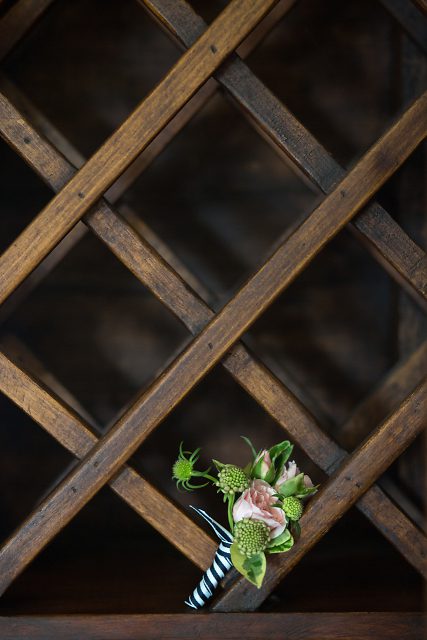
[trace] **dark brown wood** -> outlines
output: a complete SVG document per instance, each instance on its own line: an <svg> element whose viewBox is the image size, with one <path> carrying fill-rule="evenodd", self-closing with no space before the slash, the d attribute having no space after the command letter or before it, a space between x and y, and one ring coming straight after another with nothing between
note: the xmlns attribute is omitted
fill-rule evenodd
<svg viewBox="0 0 427 640"><path fill-rule="evenodd" d="M0 302L4 301L79 220L190 98L260 20L276 0L233 0L191 49L187 51L162 81L93 156L75 176L32 222L0 258Z"/></svg>
<svg viewBox="0 0 427 640"><path fill-rule="evenodd" d="M137 234L104 203L99 213L100 224L96 210L87 216L90 226L126 266L168 306L192 332L196 333L212 319L213 311L192 293L187 282L183 284L177 276ZM263 366L247 350L243 345L237 345L223 361L224 366L235 378L293 438L326 473L330 473L345 456L345 452L323 433L313 418L290 392ZM58 189L62 186L62 174L67 180L72 168L47 141L43 139L3 96L0 102L3 116L2 120L10 125L2 127L4 137L23 157L49 186ZM358 508L370 519L419 571L424 572L422 552L425 542L421 533L387 498L379 488L373 488L358 504ZM62 138L61 141L74 160L80 161L75 151ZM34 142L30 147L22 143L22 139L30 137ZM176 291L183 291L187 297L180 303ZM53 138L60 139L59 134L53 129ZM46 128L49 124L42 118L42 123ZM26 403L18 403L24 410ZM168 255L176 262L176 257Z"/></svg>
<svg viewBox="0 0 427 640"><path fill-rule="evenodd" d="M43 14L54 0L18 0L0 21L0 61L6 56Z"/></svg>
<svg viewBox="0 0 427 640"><path fill-rule="evenodd" d="M427 19L420 9L415 3L410 0L380 0L387 9L396 19L418 46L422 49L424 53L427 53Z"/></svg>
<svg viewBox="0 0 427 640"><path fill-rule="evenodd" d="M151 484L130 467L125 466L110 483L112 488L124 501L193 562L203 570L208 568L217 545L201 528ZM78 459L82 459L96 443L98 438L88 424L62 401L19 367L4 355L0 353L0 386L3 393L19 406Z"/></svg>
<svg viewBox="0 0 427 640"><path fill-rule="evenodd" d="M397 191L398 210L397 221L405 225L412 237L425 250L427 246L427 150L422 145L417 152L403 168L398 178ZM403 291L398 292L396 316L397 328L397 351L400 358L409 357L427 338L427 315L423 313ZM400 44L401 72L399 91L401 103L407 103L427 85L427 60L416 44L405 34L401 34ZM423 454L422 447L414 447L397 462L398 480L405 491L418 499L421 511L427 509L423 471ZM427 25L427 17L423 21Z"/></svg>
<svg viewBox="0 0 427 640"><path fill-rule="evenodd" d="M346 448L353 448L360 442L379 421L385 418L387 414L393 412L397 407L410 392L427 377L427 342L424 342L416 351L396 364L377 388L360 404L347 422L341 428L342 442Z"/></svg>
<svg viewBox="0 0 427 640"><path fill-rule="evenodd" d="M212 607L212 611L251 611L256 609L274 588L296 565L302 558L330 529L379 476L407 447L427 425L427 379L400 406L391 416L380 425L344 463L315 498L310 503L301 520L302 533L298 543L288 552L269 559L269 566L262 587L258 589L241 577L219 597ZM427 563L427 548L424 548L424 559Z"/></svg>
<svg viewBox="0 0 427 640"><path fill-rule="evenodd" d="M341 640L345 638L353 640L370 640L375 637L379 640L421 640L426 620L422 613L374 613L296 613L274 614L166 614L126 615L104 615L42 616L0 617L0 633L3 640L14 640L25 637L34 640L45 640L61 638L61 640L131 640L179 639L198 636L206 640L221 638L225 640L236 640L243 635L249 640L265 637L277 640L290 637L294 640Z"/></svg>
<svg viewBox="0 0 427 640"><path fill-rule="evenodd" d="M327 195L344 176L345 172L326 150L294 116L251 71L241 59L233 55L224 67L218 70L215 76L220 84L226 89L228 94L256 128L281 154L283 159L298 169ZM352 220L349 227L379 262L407 291L423 309L427 311L427 258L425 253L399 226L380 204L373 203ZM178 38L184 46L190 47L207 26L184 0L173 2L169 0L140 0L169 31L174 38Z"/></svg>
<svg viewBox="0 0 427 640"><path fill-rule="evenodd" d="M406 158L424 137L427 100L425 94L414 103L377 143L367 153L339 185L276 252L177 359L109 432L76 468L40 506L3 546L0 557L2 591L15 576L17 548L24 563L29 562L37 553L87 502L113 475L155 427L224 354L247 328L302 270L321 249L351 218Z"/></svg>

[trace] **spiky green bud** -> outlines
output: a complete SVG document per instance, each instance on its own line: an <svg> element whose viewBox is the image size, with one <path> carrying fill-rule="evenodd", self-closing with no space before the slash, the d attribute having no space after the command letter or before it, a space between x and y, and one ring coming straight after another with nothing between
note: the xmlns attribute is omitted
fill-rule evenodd
<svg viewBox="0 0 427 640"><path fill-rule="evenodd" d="M268 527L264 522L246 518L245 518L235 524L234 531L234 537L237 543L238 547L242 554L250 557L265 550L270 538L270 532Z"/></svg>
<svg viewBox="0 0 427 640"><path fill-rule="evenodd" d="M286 515L289 519L293 521L297 521L301 518L303 511L303 506L301 500L294 496L290 496L283 499L283 509Z"/></svg>
<svg viewBox="0 0 427 640"><path fill-rule="evenodd" d="M248 478L242 469L234 465L225 464L218 474L218 478L217 485L223 493L228 494L240 493L249 487L249 480Z"/></svg>
<svg viewBox="0 0 427 640"><path fill-rule="evenodd" d="M191 461L187 459L183 458L177 459L172 468L172 477L177 480L183 482L190 479L192 475L193 465Z"/></svg>

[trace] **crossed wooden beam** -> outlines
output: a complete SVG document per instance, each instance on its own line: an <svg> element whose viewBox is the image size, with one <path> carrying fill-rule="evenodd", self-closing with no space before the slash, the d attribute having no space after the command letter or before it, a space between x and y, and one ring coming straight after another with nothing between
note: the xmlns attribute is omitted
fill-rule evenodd
<svg viewBox="0 0 427 640"><path fill-rule="evenodd" d="M210 309L140 235L104 201L89 209L134 159L153 140L193 94L260 19L272 2L233 1L208 30L185 3L157 1L144 3L190 47L170 73L78 173L65 158L31 126L3 95L0 102L3 136L58 194L0 259L0 296L4 301L80 218L108 245L127 267L185 323L196 338L103 438L98 439L79 417L5 356L1 356L1 389L83 462L63 480L0 549L0 587L2 592L25 566L108 480L115 491L199 566L205 568L215 544L175 506L173 512L174 534L161 515L149 516L148 503L170 507L170 502L129 467L120 468L145 438L204 374L221 358L226 367L328 474L338 468L333 478L312 503L304 517L304 533L293 553L273 564L264 588L255 595L239 579L214 605L216 609L255 608L274 586L354 502L425 576L425 537L391 502L377 486L369 487L425 426L426 385L424 381L341 467L345 452L322 432L302 405L242 343L233 346L241 335L335 234L350 221L425 136L426 96L419 98L346 176L330 157L284 107L274 123L272 108L281 104L250 99L249 89L263 86L234 54L215 76L274 140L282 140L282 148L310 176L331 175L329 184L324 177L324 190L330 192L320 206L299 226L262 267L217 315ZM377 204L368 206L355 220L371 215L370 224L361 225L362 232L393 273L401 277L417 300L426 301L426 257ZM409 254L389 247L380 234L383 223L411 243ZM307 155L295 134L302 130L311 146ZM276 100L264 87L266 97ZM177 21L176 11L186 20Z"/></svg>

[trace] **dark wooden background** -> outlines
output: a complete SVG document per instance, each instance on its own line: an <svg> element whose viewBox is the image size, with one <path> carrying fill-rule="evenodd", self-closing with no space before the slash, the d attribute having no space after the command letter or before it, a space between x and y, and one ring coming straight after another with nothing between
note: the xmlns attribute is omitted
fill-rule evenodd
<svg viewBox="0 0 427 640"><path fill-rule="evenodd" d="M221 93L203 109L120 200L123 213L130 207L173 249L186 268L197 274L219 309L271 251L296 220L305 218L322 196L290 169ZM363 401L401 358L415 350L427 337L426 318L347 230L340 233L244 338L257 346L275 373L291 387L335 439L353 448L365 434L348 424ZM89 414L97 424L107 427L189 339L188 331L89 233L36 289L0 325L3 350L22 360L30 371L48 369L71 394L64 398ZM335 0L302 0L248 59L249 65L343 165L350 167L386 128L417 87L425 87L426 70L422 57L381 3L373 0L345 3ZM86 157L91 155L178 59L180 52L134 0L58 0L3 64L3 71ZM199 577L199 571L108 490L104 488L22 575L0 600L0 613L135 612L183 611L182 603ZM413 611L422 609L422 582L417 573L359 512L353 508L284 581L262 608L269 611ZM202 465L212 457L244 464L248 451L239 436L248 434L259 448L283 438L283 432L220 367L216 367L143 445L131 462L181 505L198 504L223 518L220 501L212 490L191 495L177 493L169 474L181 438L189 448L203 446ZM0 401L0 539L5 539L73 462L72 457L2 395ZM0 251L5 248L52 196L50 191L6 144L0 141ZM419 149L379 193L379 200L413 239L426 247L425 149ZM424 490L423 448L420 438L387 473L382 482L413 518L420 520ZM295 457L316 482L324 481L323 474L296 448ZM193 5L210 21L221 8L221 3L198 2ZM372 428L381 416L382 407L376 407Z"/></svg>

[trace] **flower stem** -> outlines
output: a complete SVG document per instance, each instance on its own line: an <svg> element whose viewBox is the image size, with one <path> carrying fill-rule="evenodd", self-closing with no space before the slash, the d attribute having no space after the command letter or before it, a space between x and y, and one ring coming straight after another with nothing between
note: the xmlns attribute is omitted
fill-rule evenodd
<svg viewBox="0 0 427 640"><path fill-rule="evenodd" d="M217 483L217 479L212 476L206 472L201 472L194 470L192 472L192 476L196 476L205 478L209 480L215 484Z"/></svg>
<svg viewBox="0 0 427 640"><path fill-rule="evenodd" d="M232 494L228 496L228 519L231 533L233 533L234 529L234 524L232 511L233 509L235 498L235 494Z"/></svg>

